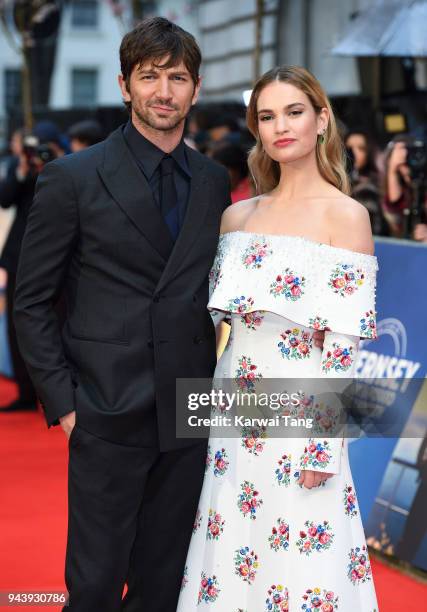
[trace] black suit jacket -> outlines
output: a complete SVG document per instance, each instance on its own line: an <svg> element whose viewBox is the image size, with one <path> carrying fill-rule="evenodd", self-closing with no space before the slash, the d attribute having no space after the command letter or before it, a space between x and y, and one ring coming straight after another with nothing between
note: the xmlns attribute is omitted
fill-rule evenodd
<svg viewBox="0 0 427 612"><path fill-rule="evenodd" d="M34 201L29 215L20 258L15 299L15 321L20 347L45 412L48 425L57 424L59 417L75 409L80 426L101 437L129 445L160 445L160 450L170 450L190 443L175 438L175 378L212 376L216 360L214 325L206 307L208 299L208 275L217 247L221 213L230 202L227 170L188 147L187 152L192 178L187 213L177 241L173 242L148 185L125 143L121 127L104 141L84 151L49 163L39 178ZM65 323L61 330L53 306L64 289L67 311Z"/></svg>

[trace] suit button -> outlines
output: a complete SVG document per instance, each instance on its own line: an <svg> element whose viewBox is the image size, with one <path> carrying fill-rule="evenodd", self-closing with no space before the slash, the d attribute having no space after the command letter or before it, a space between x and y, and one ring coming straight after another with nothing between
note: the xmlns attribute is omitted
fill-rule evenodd
<svg viewBox="0 0 427 612"><path fill-rule="evenodd" d="M153 298L153 302L156 303L158 303L160 299L161 298L157 295L156 294Z"/></svg>
<svg viewBox="0 0 427 612"><path fill-rule="evenodd" d="M199 336L195 336L193 340L194 343L197 344L201 344L203 342L203 338Z"/></svg>
<svg viewBox="0 0 427 612"><path fill-rule="evenodd" d="M154 348L154 344L152 340L150 340L147 342L147 346L151 349Z"/></svg>

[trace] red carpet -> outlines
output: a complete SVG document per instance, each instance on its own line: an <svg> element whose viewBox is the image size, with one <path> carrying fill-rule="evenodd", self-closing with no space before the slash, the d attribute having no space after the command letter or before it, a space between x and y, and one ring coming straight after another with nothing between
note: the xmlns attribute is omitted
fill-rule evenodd
<svg viewBox="0 0 427 612"><path fill-rule="evenodd" d="M67 472L67 442L65 436L60 428L47 429L42 414L36 413L0 414L0 489L1 493L0 516L0 592L11 590L37 591L65 590L63 573L66 539L67 490L66 484ZM374 559L372 563L375 583L379 601L380 612L399 612L423 608L427 597L427 586ZM14 386L0 378L0 405L5 404L15 398ZM47 610L57 611L62 608L54 606L29 608L43 612ZM0 607L0 610L19 612L23 607Z"/></svg>

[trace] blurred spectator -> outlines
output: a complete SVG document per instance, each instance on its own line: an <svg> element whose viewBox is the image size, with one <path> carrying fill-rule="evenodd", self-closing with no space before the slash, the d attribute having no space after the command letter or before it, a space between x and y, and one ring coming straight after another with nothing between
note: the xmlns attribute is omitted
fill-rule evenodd
<svg viewBox="0 0 427 612"><path fill-rule="evenodd" d="M101 125L95 120L84 120L72 125L68 131L68 136L70 140L70 148L73 153L80 151L101 141L104 137L103 131Z"/></svg>
<svg viewBox="0 0 427 612"><path fill-rule="evenodd" d="M20 354L13 322L13 300L18 262L21 245L25 230L28 213L33 199L36 181L41 170L46 163L64 154L66 147L56 126L52 122L44 121L35 126L33 134L24 136L21 147L17 141L15 150L18 154L10 165L6 176L0 183L0 206L3 208L16 207L16 214L0 257L0 267L7 272L6 297L8 336L10 353L12 358L14 377L18 387L18 399L6 407L2 407L2 411L31 410L36 410L36 395L25 366Z"/></svg>
<svg viewBox="0 0 427 612"><path fill-rule="evenodd" d="M364 205L369 212L371 223L373 234L384 236L389 234L388 226L381 207L380 174L376 162L376 156L377 150L369 134L363 130L356 129L348 132L345 138L345 145L347 150L349 162L349 173L352 191L351 193L352 197Z"/></svg>
<svg viewBox="0 0 427 612"><path fill-rule="evenodd" d="M231 143L238 143L240 140L240 132L239 125L236 119L233 117L225 115L221 115L216 117L208 129L209 140L214 143L225 140Z"/></svg>
<svg viewBox="0 0 427 612"><path fill-rule="evenodd" d="M414 180L408 160L408 149L414 146L415 138L404 134L394 138L387 147L385 157L385 178L383 208L392 236L412 238L427 243L427 228L426 219L427 203L424 195L419 217L412 232L408 232L407 225L411 229L410 212L413 206L415 197ZM424 175L424 183L426 178Z"/></svg>
<svg viewBox="0 0 427 612"><path fill-rule="evenodd" d="M231 197L233 203L252 197L254 194L253 184L249 177L249 172L247 162L247 154L237 145L223 143L212 150L211 158L227 168L229 174L231 186Z"/></svg>

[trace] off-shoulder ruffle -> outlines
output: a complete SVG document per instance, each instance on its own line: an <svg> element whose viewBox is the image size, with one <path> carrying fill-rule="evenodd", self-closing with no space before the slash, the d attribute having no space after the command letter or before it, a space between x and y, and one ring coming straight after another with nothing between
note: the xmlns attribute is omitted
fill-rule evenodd
<svg viewBox="0 0 427 612"><path fill-rule="evenodd" d="M234 231L220 235L216 257L210 275L210 296L208 307L215 322L230 313L243 313L255 311L267 311L275 313L304 326L316 329L327 329L340 333L369 338L376 338L376 314L375 310L377 257L312 241L302 237Z"/></svg>

